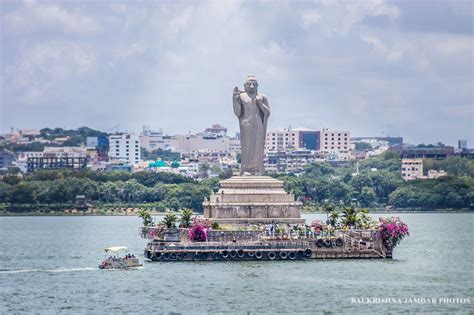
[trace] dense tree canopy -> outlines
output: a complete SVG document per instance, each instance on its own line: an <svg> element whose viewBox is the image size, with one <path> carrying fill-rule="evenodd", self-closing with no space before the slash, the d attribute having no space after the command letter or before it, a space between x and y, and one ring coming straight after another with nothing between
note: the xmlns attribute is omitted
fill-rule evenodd
<svg viewBox="0 0 474 315"><path fill-rule="evenodd" d="M357 173L356 161L337 167L325 162L308 165L302 174L272 174L283 181L285 190L292 193L309 207L319 207L328 202L339 204L355 203L362 207L383 207L388 205L398 208L421 208L425 209L448 208L458 209L472 208L474 204L474 161L457 157L439 161L425 161L425 169L446 169L450 176L437 179L405 181L400 176L401 162L397 155L389 152L378 157L360 161ZM32 205L43 204L76 203L76 195L85 195L87 199L93 203L155 203L160 210L178 210L186 208L202 212L202 202L212 191L216 192L219 187L219 179L231 176L233 172L223 173L221 178L214 177L198 182L186 177L169 173L138 172L133 174L119 171L111 172L93 172L89 170L45 170L25 174L22 178L9 174L5 175L0 183L0 203L8 203L14 205L28 204Z"/></svg>
<svg viewBox="0 0 474 315"><path fill-rule="evenodd" d="M202 212L202 201L210 195L212 187L205 182L198 183L189 178L174 174L141 172L132 174L124 172L109 172L73 171L69 170L55 171L50 170L36 172L27 174L23 180L11 181L10 176L6 177L8 182L0 181L0 202L7 202L13 204L47 204L64 203L75 204L77 195L83 195L92 202L107 203L157 203L157 207L163 210L169 209L176 210L187 208Z"/></svg>
<svg viewBox="0 0 474 315"><path fill-rule="evenodd" d="M440 161L425 160L425 169L442 169L447 170L450 176L431 180L404 181L400 176L401 160L395 152L387 152L378 157L359 161L359 173L356 172L357 168L355 161L339 167L332 166L328 163L315 163L308 166L303 173L297 176L292 174L278 175L272 174L285 182L285 189L306 202L317 205L322 205L326 202L339 203L357 203L362 207L383 207L388 205L400 208L422 208L426 209L445 208L469 208L474 206L474 161L463 158L455 157Z"/></svg>

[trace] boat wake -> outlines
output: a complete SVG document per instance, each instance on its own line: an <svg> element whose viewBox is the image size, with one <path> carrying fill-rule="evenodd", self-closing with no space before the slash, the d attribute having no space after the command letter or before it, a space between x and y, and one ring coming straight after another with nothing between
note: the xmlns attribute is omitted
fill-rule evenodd
<svg viewBox="0 0 474 315"><path fill-rule="evenodd" d="M70 272L89 271L94 270L98 270L98 268L86 267L82 268L67 268L47 269L19 269L15 270L5 269L0 269L0 274L7 274L26 273L40 272L49 273L53 273Z"/></svg>

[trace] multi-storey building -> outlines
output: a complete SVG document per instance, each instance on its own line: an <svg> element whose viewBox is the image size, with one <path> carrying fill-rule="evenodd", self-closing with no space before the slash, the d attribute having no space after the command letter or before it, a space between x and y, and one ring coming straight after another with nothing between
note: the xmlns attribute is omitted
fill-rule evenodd
<svg viewBox="0 0 474 315"><path fill-rule="evenodd" d="M205 132L196 134L180 135L176 135L170 136L166 135L161 131L152 131L145 126L140 136L141 146L149 151L158 150L156 149L168 150L182 153L203 152L220 152L224 153L231 152L236 152L240 151L240 141L238 140L232 139L226 136L227 129L225 127L218 125L214 125L210 128L207 128Z"/></svg>
<svg viewBox="0 0 474 315"><path fill-rule="evenodd" d="M350 152L351 148L350 131L331 131L327 129L322 129L320 136L320 152L324 153L331 157L331 159L340 160L348 160L352 158Z"/></svg>
<svg viewBox="0 0 474 315"><path fill-rule="evenodd" d="M267 132L266 137L265 148L267 152L304 149L316 151L320 149L320 131L315 130L306 128L296 128L294 129L290 128L286 129L282 129L270 131Z"/></svg>
<svg viewBox="0 0 474 315"><path fill-rule="evenodd" d="M408 180L412 180L420 178L423 178L423 159L419 158L415 158L413 159L402 159L402 163L401 174L403 179Z"/></svg>
<svg viewBox="0 0 474 315"><path fill-rule="evenodd" d="M236 154L241 152L241 144L240 139L235 138L231 138L229 142L229 150L231 153L235 153L236 156Z"/></svg>
<svg viewBox="0 0 474 315"><path fill-rule="evenodd" d="M271 131L267 131L265 143L265 148L267 152L280 151L284 151L290 149L294 149L297 147L298 143L297 133L290 128L286 129L282 129Z"/></svg>
<svg viewBox="0 0 474 315"><path fill-rule="evenodd" d="M86 147L45 147L43 152L24 152L19 154L19 160L20 170L25 163L21 163L26 159L26 171L31 172L40 169L61 169L66 168L77 169L86 168L88 159Z"/></svg>
<svg viewBox="0 0 474 315"><path fill-rule="evenodd" d="M351 144L350 135L349 131L330 131L327 129L323 129L321 133L321 138L320 143L321 151L329 152L336 151L349 151L351 148Z"/></svg>
<svg viewBox="0 0 474 315"><path fill-rule="evenodd" d="M152 151L160 149L163 150L170 150L175 151L178 144L178 140L174 137L166 135L161 131L155 131L151 130L148 126L143 126L143 132L139 135L140 141L140 145L148 151Z"/></svg>
<svg viewBox="0 0 474 315"><path fill-rule="evenodd" d="M225 153L230 152L230 138L207 134L199 134L195 135L187 135L180 144L179 151L184 152L221 152Z"/></svg>
<svg viewBox="0 0 474 315"><path fill-rule="evenodd" d="M301 149L299 150L292 150L276 152L267 152L265 160L265 170L269 172L284 173L299 173L303 171L306 165L315 161L316 159L315 155L312 151L308 150Z"/></svg>
<svg viewBox="0 0 474 315"><path fill-rule="evenodd" d="M306 128L299 127L292 130L297 133L297 138L298 142L297 149L304 149L308 150L319 151L320 149L320 131Z"/></svg>
<svg viewBox="0 0 474 315"><path fill-rule="evenodd" d="M43 157L53 157L57 158L68 157L83 158L87 157L87 148L85 147L45 147L43 151Z"/></svg>
<svg viewBox="0 0 474 315"><path fill-rule="evenodd" d="M402 145L403 143L403 137L392 137L386 136L388 137L351 137L351 142L386 142L389 146Z"/></svg>
<svg viewBox="0 0 474 315"><path fill-rule="evenodd" d="M207 128L205 129L205 133L218 135L221 136L226 136L227 134L227 128L224 127L219 124L215 124L211 126L213 127Z"/></svg>
<svg viewBox="0 0 474 315"><path fill-rule="evenodd" d="M395 152L399 154L401 158L413 159L416 158L425 158L436 159L441 160L454 155L454 147L450 146L446 146L442 144L438 144L436 145L428 145L410 146L406 145L398 146L394 146L389 149L389 151Z"/></svg>
<svg viewBox="0 0 474 315"><path fill-rule="evenodd" d="M27 171L32 172L38 169L62 169L66 168L75 169L82 169L87 167L87 157L64 157L48 156L46 157L41 157L37 158L33 157L28 159L27 164Z"/></svg>
<svg viewBox="0 0 474 315"><path fill-rule="evenodd" d="M141 158L140 147L140 140L138 136L131 134L115 134L109 136L109 159L114 160L122 161L127 163L133 165L140 162Z"/></svg>

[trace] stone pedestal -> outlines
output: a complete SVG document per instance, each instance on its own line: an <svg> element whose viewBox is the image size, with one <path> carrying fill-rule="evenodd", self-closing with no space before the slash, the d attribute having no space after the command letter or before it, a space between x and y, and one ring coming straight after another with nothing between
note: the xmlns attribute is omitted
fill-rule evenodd
<svg viewBox="0 0 474 315"><path fill-rule="evenodd" d="M267 176L235 176L231 178L220 182L220 190L210 196L210 200L203 203L205 217L221 224L235 224L262 223L279 223L302 224L306 221L301 219L300 210L302 206L301 202L295 200L294 196L286 192L283 188L283 182Z"/></svg>

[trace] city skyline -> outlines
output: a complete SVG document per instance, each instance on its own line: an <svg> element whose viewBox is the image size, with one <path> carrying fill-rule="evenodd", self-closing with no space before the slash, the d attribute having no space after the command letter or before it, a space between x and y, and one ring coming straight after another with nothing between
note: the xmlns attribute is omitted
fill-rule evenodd
<svg viewBox="0 0 474 315"><path fill-rule="evenodd" d="M269 129L300 126L317 129L348 130L355 136L401 136L409 143L443 143L455 146L458 139L467 139L470 144L474 142L473 75L472 56L473 52L472 3L439 1L387 1L294 3L288 2L255 2L251 4L238 2L166 3L104 3L54 2L48 3L3 1L2 8L1 132L6 133L12 127L25 129L51 127L75 128L85 126L106 131L119 124L122 130L139 133L144 124L156 129L162 128L170 134L201 131L216 122L226 125L231 135L239 130L232 112L231 91L236 84L241 88L247 74L254 73L259 81L259 91L268 96L272 112L269 121Z"/></svg>
<svg viewBox="0 0 474 315"><path fill-rule="evenodd" d="M144 128L147 128L147 132L162 132L164 136L176 136L181 135L181 136L205 134L207 129L212 126L217 125L228 130L226 136L230 138L234 138L238 136L239 132L238 130L233 130L221 124L214 122L202 130L192 130L180 131L172 133L162 128L154 128L148 125L144 125L138 130L134 130L122 129L117 125L109 130L94 129L111 135L130 134L139 136L144 134ZM466 148L470 148L471 143L465 138L456 139L455 143L445 143L440 141L428 142L424 141L418 143L406 142L404 135L389 134L371 135L364 134L364 135L351 134L351 139L356 138L360 139L367 138L402 138L404 144L413 145L418 145L422 144L429 145L435 145L442 144L448 146L458 147L460 142L466 142ZM321 132L325 130L332 132L346 131L351 132L350 129L341 130L322 128L309 128L305 126L291 125L287 127L271 128L267 132L267 133L287 131L303 129L310 131L314 131ZM66 126L47 126L40 128L14 128L3 134L4 135L8 134L11 132L24 132L39 131L47 128L52 130L56 128L60 128L64 130L76 130L80 128L92 128L89 126L70 127Z"/></svg>

